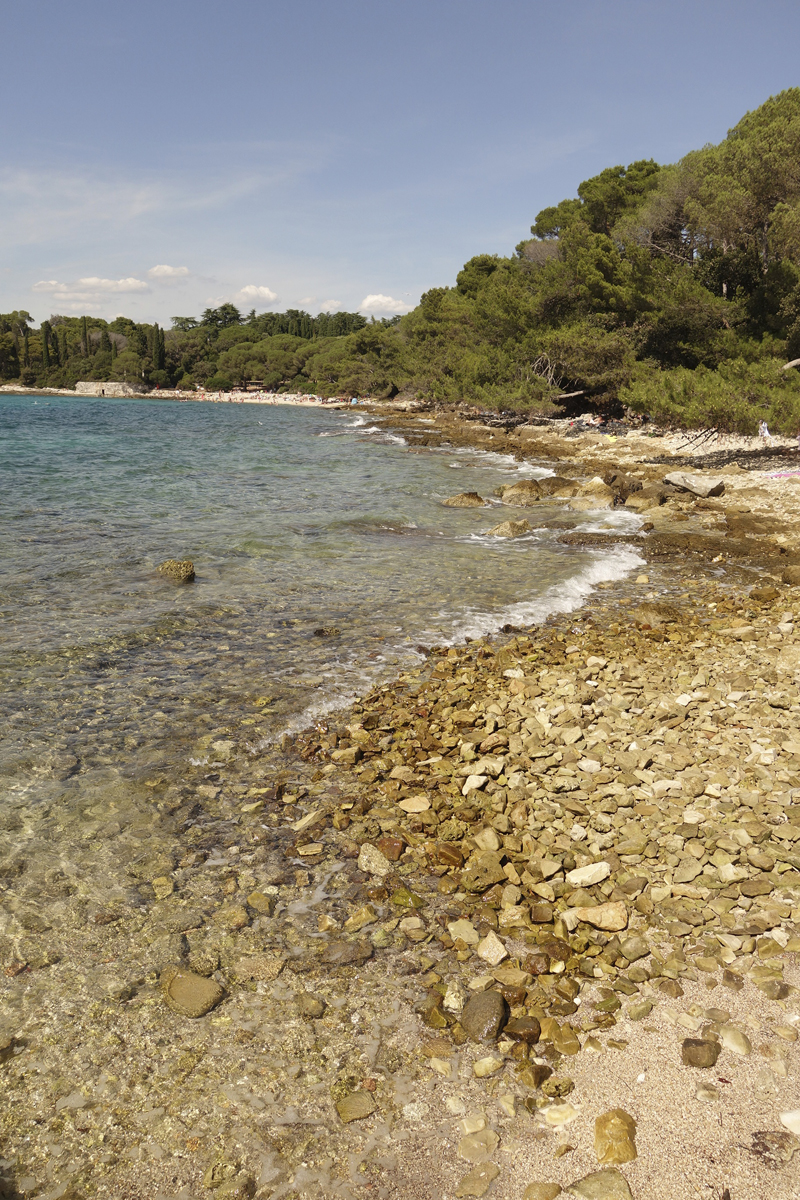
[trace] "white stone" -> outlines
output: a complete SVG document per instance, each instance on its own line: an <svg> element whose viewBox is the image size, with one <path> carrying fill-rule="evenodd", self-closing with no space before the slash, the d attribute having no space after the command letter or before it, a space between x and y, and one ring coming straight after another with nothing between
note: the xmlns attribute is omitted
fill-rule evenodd
<svg viewBox="0 0 800 1200"><path fill-rule="evenodd" d="M481 830L474 836L473 840L478 849L485 851L494 852L500 848L501 843L497 833L493 828L488 827Z"/></svg>
<svg viewBox="0 0 800 1200"><path fill-rule="evenodd" d="M542 1111L547 1124L556 1127L563 1125L572 1121L579 1116L579 1111L569 1103L553 1104Z"/></svg>
<svg viewBox="0 0 800 1200"><path fill-rule="evenodd" d="M369 843L364 843L361 847L358 859L358 868L366 874L382 876L387 874L390 869L390 863L377 847Z"/></svg>
<svg viewBox="0 0 800 1200"><path fill-rule="evenodd" d="M464 918L448 923L447 928L449 933L453 940L460 939L468 945L476 945L480 939L479 935L470 921Z"/></svg>
<svg viewBox="0 0 800 1200"><path fill-rule="evenodd" d="M583 867L577 868L567 873L566 881L575 887L588 887L601 882L608 878L611 873L611 866L606 862L602 861L597 863L593 863Z"/></svg>
<svg viewBox="0 0 800 1200"><path fill-rule="evenodd" d="M780 1121L791 1133L800 1138L800 1109L784 1112L780 1114Z"/></svg>
<svg viewBox="0 0 800 1200"><path fill-rule="evenodd" d="M583 758L577 763L578 769L588 774L593 774L599 772L602 768L602 764L596 760L588 758Z"/></svg>
<svg viewBox="0 0 800 1200"><path fill-rule="evenodd" d="M752 1049L751 1043L745 1034L733 1026L727 1025L723 1025L720 1031L720 1036L723 1047L731 1051L736 1054L745 1056L750 1054Z"/></svg>
<svg viewBox="0 0 800 1200"><path fill-rule="evenodd" d="M426 795L415 795L407 798L398 802L398 807L410 814L419 813L429 810L431 806L430 801Z"/></svg>
<svg viewBox="0 0 800 1200"><path fill-rule="evenodd" d="M470 791L482 789L488 781L488 776L482 775L469 775L466 780L462 788L462 795L467 796Z"/></svg>
<svg viewBox="0 0 800 1200"><path fill-rule="evenodd" d="M503 943L492 930L478 943L476 952L479 957L491 966L497 966L509 955Z"/></svg>
<svg viewBox="0 0 800 1200"><path fill-rule="evenodd" d="M489 1056L478 1060L473 1065L473 1073L478 1078L483 1078L496 1073L504 1067L504 1060Z"/></svg>

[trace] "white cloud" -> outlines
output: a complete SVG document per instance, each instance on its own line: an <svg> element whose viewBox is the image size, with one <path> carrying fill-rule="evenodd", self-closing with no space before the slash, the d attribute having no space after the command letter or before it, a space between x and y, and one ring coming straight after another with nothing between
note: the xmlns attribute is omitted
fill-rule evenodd
<svg viewBox="0 0 800 1200"><path fill-rule="evenodd" d="M32 292L45 293L60 301L83 303L94 302L110 294L124 294L149 292L150 288L146 282L133 277L116 280L93 277L84 277L73 283L64 283L54 280L40 280L32 286Z"/></svg>
<svg viewBox="0 0 800 1200"><path fill-rule="evenodd" d="M335 300L325 300L320 307L321 311L328 313L339 311L342 307L341 301Z"/></svg>
<svg viewBox="0 0 800 1200"><path fill-rule="evenodd" d="M361 303L358 310L374 315L402 314L409 312L412 306L384 294L369 294Z"/></svg>
<svg viewBox="0 0 800 1200"><path fill-rule="evenodd" d="M315 303L317 297L313 296L308 296L300 299L298 303L304 306L309 306Z"/></svg>
<svg viewBox="0 0 800 1200"><path fill-rule="evenodd" d="M277 294L267 286L250 284L242 287L237 294L237 298L243 303L248 302L254 303L259 301L268 305L273 304L278 298Z"/></svg>
<svg viewBox="0 0 800 1200"><path fill-rule="evenodd" d="M187 277L190 273L188 267L175 267L163 264L155 266L147 271L147 275L151 278L161 281L174 280Z"/></svg>

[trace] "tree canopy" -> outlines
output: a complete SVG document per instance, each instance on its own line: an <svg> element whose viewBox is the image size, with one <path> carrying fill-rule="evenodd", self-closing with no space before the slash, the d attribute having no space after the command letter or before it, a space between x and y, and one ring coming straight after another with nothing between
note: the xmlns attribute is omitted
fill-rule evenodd
<svg viewBox="0 0 800 1200"><path fill-rule="evenodd" d="M796 430L800 419L800 377L780 368L800 351L800 89L792 87L744 116L720 144L702 147L675 164L663 166L650 159L609 167L579 184L576 194L538 212L530 233L508 257L478 253L465 264L452 286L432 287L406 317L370 323L359 313L241 313L232 303L205 310L200 317L174 317L169 331L119 318L109 323L94 318L53 316L36 331L24 310L0 316L0 377L67 386L78 378L125 379L146 386L171 384L229 386L255 379L270 388L331 394L412 395L444 403L462 401L508 409L559 412L564 394L578 394L580 403L632 408L672 420L753 430L764 415L779 428Z"/></svg>

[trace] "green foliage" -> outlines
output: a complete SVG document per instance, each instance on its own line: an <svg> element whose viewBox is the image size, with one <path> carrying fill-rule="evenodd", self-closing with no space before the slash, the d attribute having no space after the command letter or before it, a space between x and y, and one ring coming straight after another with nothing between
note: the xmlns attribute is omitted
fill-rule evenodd
<svg viewBox="0 0 800 1200"><path fill-rule="evenodd" d="M176 384L222 389L257 380L268 389L310 391L331 395L416 396L446 403L466 401L492 407L555 413L564 392L610 408L623 404L673 422L753 431L762 415L777 429L793 429L800 413L798 373L780 371L783 362L800 354L800 88L784 91L744 117L718 146L706 146L668 167L648 159L606 169L579 184L576 195L542 210L512 257L478 253L465 264L452 287L431 287L407 316L368 323L360 313L251 312L245 316L232 303L206 309L200 317L173 317L171 331L119 317L109 323L95 318L52 316L37 332L25 310L0 315L0 377L69 386L79 378L127 380L142 387Z"/></svg>
<svg viewBox="0 0 800 1200"><path fill-rule="evenodd" d="M681 368L671 371L642 371L635 380L621 390L620 399L636 412L647 413L661 421L691 428L716 427L722 430L756 434L760 420L765 419L773 432L796 434L800 428L800 376L796 371L782 372L780 359L764 359L755 363L739 358L721 364L715 371L702 366L694 370Z"/></svg>

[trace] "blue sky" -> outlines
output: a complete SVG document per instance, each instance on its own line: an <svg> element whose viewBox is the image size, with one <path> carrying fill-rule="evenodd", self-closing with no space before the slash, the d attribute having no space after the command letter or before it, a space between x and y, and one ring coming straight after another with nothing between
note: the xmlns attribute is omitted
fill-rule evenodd
<svg viewBox="0 0 800 1200"><path fill-rule="evenodd" d="M744 112L799 81L800 5L786 0L431 0L225 0L138 0L134 6L111 0L33 0L4 21L1 90L4 117L0 158L0 311L26 307L38 322L55 311L162 321L229 300L248 309L360 309L380 315L406 310L430 286L451 284L464 261L478 252L510 254L541 208L574 193L580 181L610 165L649 156L668 163L708 141L719 141Z"/></svg>

